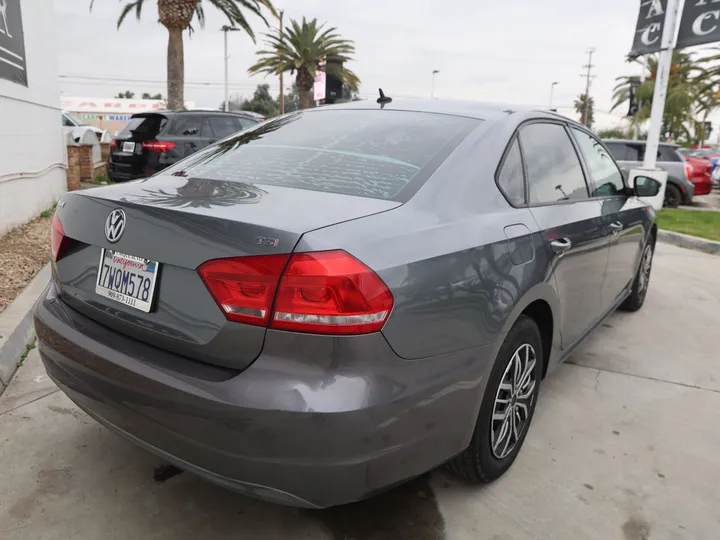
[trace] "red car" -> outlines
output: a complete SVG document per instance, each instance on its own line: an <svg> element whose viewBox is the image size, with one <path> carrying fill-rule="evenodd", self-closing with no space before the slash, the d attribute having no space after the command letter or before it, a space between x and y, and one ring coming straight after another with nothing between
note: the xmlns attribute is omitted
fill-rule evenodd
<svg viewBox="0 0 720 540"><path fill-rule="evenodd" d="M695 187L694 196L711 194L713 185L711 176L713 165L711 161L707 159L687 156L685 156L686 163L690 166L688 173L688 177Z"/></svg>

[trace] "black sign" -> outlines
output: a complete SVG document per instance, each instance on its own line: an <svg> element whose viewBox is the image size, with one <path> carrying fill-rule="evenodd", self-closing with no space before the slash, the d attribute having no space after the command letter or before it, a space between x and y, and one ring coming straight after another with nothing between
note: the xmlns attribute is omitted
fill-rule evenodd
<svg viewBox="0 0 720 540"><path fill-rule="evenodd" d="M676 48L678 49L696 45L720 41L720 4L711 0L686 0L684 6L680 24Z"/></svg>
<svg viewBox="0 0 720 540"><path fill-rule="evenodd" d="M641 0L640 5L640 10L632 48L630 56L634 57L650 53L654 53L660 51L666 11L667 9L667 0Z"/></svg>
<svg viewBox="0 0 720 540"><path fill-rule="evenodd" d="M0 0L0 77L25 86L28 85L24 42L20 0Z"/></svg>

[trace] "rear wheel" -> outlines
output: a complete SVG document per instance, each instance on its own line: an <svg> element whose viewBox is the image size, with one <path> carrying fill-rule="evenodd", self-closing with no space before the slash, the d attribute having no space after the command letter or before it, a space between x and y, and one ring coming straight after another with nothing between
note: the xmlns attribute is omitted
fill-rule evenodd
<svg viewBox="0 0 720 540"><path fill-rule="evenodd" d="M682 194L680 190L677 186L667 183L666 188L664 199L664 206L670 208L677 208L681 204L682 200Z"/></svg>
<svg viewBox="0 0 720 540"><path fill-rule="evenodd" d="M620 309L624 311L634 312L640 309L644 303L649 284L654 248L650 241L644 249L640 265L633 284L630 296L620 305Z"/></svg>
<svg viewBox="0 0 720 540"><path fill-rule="evenodd" d="M525 439L536 405L542 371L542 344L540 332L534 321L528 317L521 316L508 334L499 352L490 375L471 442L468 448L448 463L448 469L473 483L490 482L498 478L508 470L516 458Z"/></svg>

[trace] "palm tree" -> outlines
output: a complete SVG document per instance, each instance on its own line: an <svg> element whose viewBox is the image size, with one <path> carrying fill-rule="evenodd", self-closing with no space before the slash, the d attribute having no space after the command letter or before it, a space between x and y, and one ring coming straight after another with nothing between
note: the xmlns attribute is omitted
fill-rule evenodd
<svg viewBox="0 0 720 540"><path fill-rule="evenodd" d="M250 11L262 19L267 26L267 21L261 12L261 8L267 8L273 16L277 15L271 0L205 0L157 0L159 21L168 31L167 66L167 85L168 109L184 109L184 67L183 34L185 30L193 31L191 23L196 16L200 27L204 26L205 17L203 6L209 4L221 11L228 19L232 27L238 27L242 29L255 41L255 35L242 10ZM136 0L125 3L117 22L118 29L129 13L134 12L139 21L146 0ZM95 0L91 0L91 10Z"/></svg>
<svg viewBox="0 0 720 540"><path fill-rule="evenodd" d="M589 127L593 124L594 118L594 100L590 95L587 110L587 119L586 116L586 108L585 106L586 102L587 94L582 94L575 100L574 105L575 110L580 116L580 123L584 125Z"/></svg>
<svg viewBox="0 0 720 540"><path fill-rule="evenodd" d="M702 61L696 61L691 53L674 51L672 59L663 120L665 132L675 139L683 137L689 137L689 131L686 123L692 120L692 113L698 98L699 81L706 78L705 70L701 67ZM612 110L627 102L630 95L630 86L634 84L639 85L636 91L639 107L638 113L633 117L632 122L635 127L650 118L651 108L658 65L658 60L656 56L649 56L647 64L646 78L644 82L637 76L623 76L616 79L617 83L614 89Z"/></svg>
<svg viewBox="0 0 720 540"><path fill-rule="evenodd" d="M343 63L351 61L355 50L354 43L341 37L335 28L324 29L324 24L319 25L316 18L308 22L303 16L302 24L293 19L282 37L272 34L266 34L269 49L258 51L259 60L248 71L251 75L261 73L276 75L288 71L292 74L296 73L296 83L299 93L302 108L308 108L310 104L310 91L313 86L315 77L322 60L326 60L326 72L340 79L343 83L356 90L360 81L354 73L343 66Z"/></svg>

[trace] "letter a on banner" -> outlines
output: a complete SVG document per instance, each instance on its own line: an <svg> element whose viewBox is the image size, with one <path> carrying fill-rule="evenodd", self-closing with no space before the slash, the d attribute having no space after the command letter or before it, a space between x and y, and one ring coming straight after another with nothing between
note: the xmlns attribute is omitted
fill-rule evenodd
<svg viewBox="0 0 720 540"><path fill-rule="evenodd" d="M676 49L697 45L720 41L720 1L716 0L685 0L679 30Z"/></svg>
<svg viewBox="0 0 720 540"><path fill-rule="evenodd" d="M667 0L641 0L640 5L640 9L633 44L630 56L635 57L641 55L658 52L661 48L661 40L663 33L663 29L667 7Z"/></svg>

